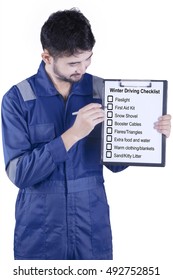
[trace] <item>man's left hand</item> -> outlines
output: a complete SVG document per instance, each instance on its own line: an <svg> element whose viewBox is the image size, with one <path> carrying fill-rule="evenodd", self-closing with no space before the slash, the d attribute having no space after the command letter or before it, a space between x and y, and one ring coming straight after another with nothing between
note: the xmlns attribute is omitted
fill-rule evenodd
<svg viewBox="0 0 173 280"><path fill-rule="evenodd" d="M171 130L171 115L169 114L165 115L164 115L158 118L158 121L154 123L154 128L159 132L163 134L168 138L170 136Z"/></svg>

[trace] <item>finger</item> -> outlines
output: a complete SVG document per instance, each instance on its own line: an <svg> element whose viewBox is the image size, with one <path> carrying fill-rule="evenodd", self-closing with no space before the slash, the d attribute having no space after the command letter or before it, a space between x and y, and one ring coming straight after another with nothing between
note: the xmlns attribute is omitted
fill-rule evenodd
<svg viewBox="0 0 173 280"><path fill-rule="evenodd" d="M157 129L158 132L163 134L167 137L171 136L170 135L170 131L166 129Z"/></svg>
<svg viewBox="0 0 173 280"><path fill-rule="evenodd" d="M93 108L84 112L80 112L82 113L82 117L86 119L91 119L91 120L96 118L99 117L104 117L105 115L105 113L103 109L99 108Z"/></svg>
<svg viewBox="0 0 173 280"><path fill-rule="evenodd" d="M102 109L91 109L93 110L89 110L87 113L88 118L95 119L99 117L105 117L105 111Z"/></svg>
<svg viewBox="0 0 173 280"><path fill-rule="evenodd" d="M171 118L172 118L170 114L165 115L161 116L157 119L160 121L165 120L169 120L170 122Z"/></svg>
<svg viewBox="0 0 173 280"><path fill-rule="evenodd" d="M87 105L80 109L79 112L86 112L95 108L100 108L103 106L101 104L97 103L91 103Z"/></svg>
<svg viewBox="0 0 173 280"><path fill-rule="evenodd" d="M154 123L155 128L156 127L160 127L159 126L161 127L165 127L163 126L168 127L170 128L171 126L171 122L167 120L160 120L162 121L158 121Z"/></svg>
<svg viewBox="0 0 173 280"><path fill-rule="evenodd" d="M104 120L104 118L102 117L95 119L93 122L94 127L98 124L103 122Z"/></svg>
<svg viewBox="0 0 173 280"><path fill-rule="evenodd" d="M160 122L156 123L153 125L156 127L164 128L163 127L167 128L165 127L170 128L171 128L171 125L166 122L164 123L165 122L159 123Z"/></svg>

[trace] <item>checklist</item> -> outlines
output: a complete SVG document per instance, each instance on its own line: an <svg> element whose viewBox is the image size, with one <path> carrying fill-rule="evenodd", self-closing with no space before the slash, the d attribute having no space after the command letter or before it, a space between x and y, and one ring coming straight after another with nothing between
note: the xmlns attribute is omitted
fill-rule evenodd
<svg viewBox="0 0 173 280"><path fill-rule="evenodd" d="M154 122L157 121L158 117L166 113L167 97L167 80L105 80L105 89L103 105L105 109L105 115L106 117L103 125L102 142L102 159L103 163L135 165L165 166L165 137L153 128Z"/></svg>

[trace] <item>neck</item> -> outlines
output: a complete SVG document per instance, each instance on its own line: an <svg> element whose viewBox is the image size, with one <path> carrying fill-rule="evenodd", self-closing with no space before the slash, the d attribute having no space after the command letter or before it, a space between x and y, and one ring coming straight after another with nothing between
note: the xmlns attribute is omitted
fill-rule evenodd
<svg viewBox="0 0 173 280"><path fill-rule="evenodd" d="M58 92L62 95L64 99L67 99L70 92L70 91L72 84L70 82L66 81L64 81L60 79L51 73L47 67L45 67L45 69L48 75Z"/></svg>
<svg viewBox="0 0 173 280"><path fill-rule="evenodd" d="M68 82L63 81L59 80L54 81L56 82L53 81L53 83L58 92L62 95L64 99L67 99L70 92L71 86L72 85Z"/></svg>

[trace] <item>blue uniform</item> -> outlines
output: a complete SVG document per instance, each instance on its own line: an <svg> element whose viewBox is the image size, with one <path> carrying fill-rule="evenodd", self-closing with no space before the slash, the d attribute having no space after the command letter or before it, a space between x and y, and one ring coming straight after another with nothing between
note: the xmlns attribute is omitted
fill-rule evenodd
<svg viewBox="0 0 173 280"><path fill-rule="evenodd" d="M58 93L45 71L44 62L42 62L36 75L29 78L14 86L4 95L2 103L2 122L4 153L6 169L9 178L19 189L16 205L16 222L14 238L14 253L15 259L42 259L46 260L69 259L112 259L112 240L108 206L104 187L103 168L101 161L101 124L97 125L89 135L78 142L67 152L61 137L62 133L72 126L76 117L71 114L86 105L93 102L102 103L103 79L86 73L80 81L73 84L67 101ZM117 172L123 170L126 166L108 166L112 171Z"/></svg>

